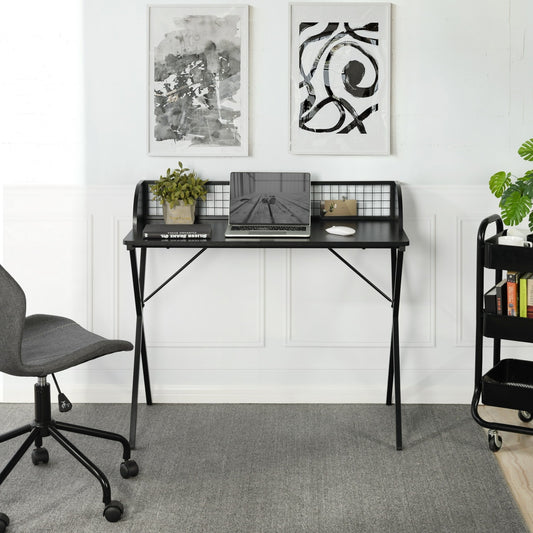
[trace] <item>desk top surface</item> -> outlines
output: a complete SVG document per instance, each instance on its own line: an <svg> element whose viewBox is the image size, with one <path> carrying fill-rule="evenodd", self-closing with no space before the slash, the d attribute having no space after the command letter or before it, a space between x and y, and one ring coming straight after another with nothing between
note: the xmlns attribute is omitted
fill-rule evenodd
<svg viewBox="0 0 533 533"><path fill-rule="evenodd" d="M197 219L198 223L210 224L212 228L212 234L211 239L168 240L168 239L159 240L136 238L132 229L124 239L123 243L128 249L141 248L402 248L409 245L409 240L398 221L380 220L348 221L336 221L317 219L312 219L311 236L307 238L282 237L274 238L245 238L241 237L227 238L223 235L227 226L227 218L219 219ZM354 227L357 232L351 236L339 236L328 233L325 229L334 225Z"/></svg>

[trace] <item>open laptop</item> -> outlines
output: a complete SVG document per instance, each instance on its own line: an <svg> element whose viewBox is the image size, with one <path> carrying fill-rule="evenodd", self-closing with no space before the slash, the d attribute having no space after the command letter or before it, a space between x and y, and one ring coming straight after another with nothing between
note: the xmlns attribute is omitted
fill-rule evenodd
<svg viewBox="0 0 533 533"><path fill-rule="evenodd" d="M230 177L230 189L229 222L225 233L225 237L309 237L311 220L310 179L310 174L301 172L231 172Z"/></svg>

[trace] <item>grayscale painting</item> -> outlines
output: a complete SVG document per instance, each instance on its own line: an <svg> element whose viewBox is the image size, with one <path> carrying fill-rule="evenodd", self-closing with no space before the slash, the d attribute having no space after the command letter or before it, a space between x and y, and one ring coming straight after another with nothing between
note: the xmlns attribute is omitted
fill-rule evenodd
<svg viewBox="0 0 533 533"><path fill-rule="evenodd" d="M305 4L292 6L292 98L291 147L295 152L308 153L385 154L389 152L389 53L390 41L389 4L347 4Z"/></svg>
<svg viewBox="0 0 533 533"><path fill-rule="evenodd" d="M247 6L190 6L153 6L149 8L150 32L150 153L154 155L247 155L247 105L248 15Z"/></svg>

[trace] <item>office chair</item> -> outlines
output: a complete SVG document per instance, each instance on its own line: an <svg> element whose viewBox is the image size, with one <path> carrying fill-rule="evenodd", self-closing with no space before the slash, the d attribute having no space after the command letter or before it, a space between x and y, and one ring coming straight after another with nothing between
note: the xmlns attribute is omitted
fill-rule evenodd
<svg viewBox="0 0 533 533"><path fill-rule="evenodd" d="M30 433L0 474L0 486L31 445L36 443L30 458L35 465L48 463L49 457L47 449L43 447L43 438L51 436L97 478L102 487L104 508L103 514L108 521L117 522L123 515L123 504L111 498L110 484L103 472L60 432L60 430L121 442L123 449L123 461L120 466L120 472L123 478L135 477L138 472L138 465L130 457L130 445L126 438L118 434L54 420L51 416L50 387L46 376L110 353L132 350L133 346L129 341L109 340L88 331L68 318L48 315L34 315L26 317L26 299L23 290L5 269L0 264L0 371L16 376L30 376L38 378L34 386L35 408L35 419L28 424L0 435L0 443ZM9 524L9 517L0 512L0 533L4 532ZM60 397L60 411L67 411L72 406L61 392Z"/></svg>

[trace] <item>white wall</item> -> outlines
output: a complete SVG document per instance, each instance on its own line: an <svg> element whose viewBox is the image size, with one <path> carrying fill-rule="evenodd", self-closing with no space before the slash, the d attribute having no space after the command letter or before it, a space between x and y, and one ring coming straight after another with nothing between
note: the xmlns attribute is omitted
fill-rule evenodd
<svg viewBox="0 0 533 533"><path fill-rule="evenodd" d="M445 0L441 2L422 0L401 0L392 4L392 155L388 157L299 156L288 153L288 59L288 2L284 0L250 2L250 158L188 158L186 162L210 179L226 179L230 170L264 169L311 170L315 179L394 178L412 183L435 184L469 184L484 183L493 170L515 162L516 147L531 136L527 119L533 113L529 89L532 74L523 56L527 54L531 67L531 34L525 32L533 10L527 1L477 0ZM84 4L86 102L87 124L87 182L92 184L133 183L144 177L156 177L178 158L146 156L146 2L139 0L90 0Z"/></svg>
<svg viewBox="0 0 533 533"><path fill-rule="evenodd" d="M405 223L411 242L406 254L401 313L402 362L405 400L413 402L469 402L473 378L473 294L475 232L480 219L498 209L485 184L493 171L527 169L515 153L519 144L531 136L533 63L532 4L526 0L492 0L448 1L401 0L392 4L392 155L387 157L303 156L288 154L288 3L284 0L250 1L250 157L240 158L189 158L185 161L210 180L227 179L230 170L310 170L314 179L396 179L404 183ZM0 56L5 66L0 92L0 105L5 118L0 124L0 179L3 184L3 255L0 259L28 291L28 310L68 314L99 333L133 339L134 314L128 257L120 241L131 225L131 198L137 180L156 177L178 158L149 157L146 152L146 2L138 0L53 0L44 6L36 1L9 4L0 22ZM147 307L147 331L156 401L382 401L385 390L389 330L379 322L391 309L329 254L315 251L212 251L208 252ZM129 401L131 355L121 354L66 372L62 382L74 400ZM388 254L353 251L347 254L386 287ZM148 288L187 256L187 252L157 253L148 261ZM0 389L4 401L31 400L31 391L14 378L4 377ZM183 294L194 297L189 309L179 302ZM527 357L529 347L508 348ZM340 323L332 321L334 300Z"/></svg>

